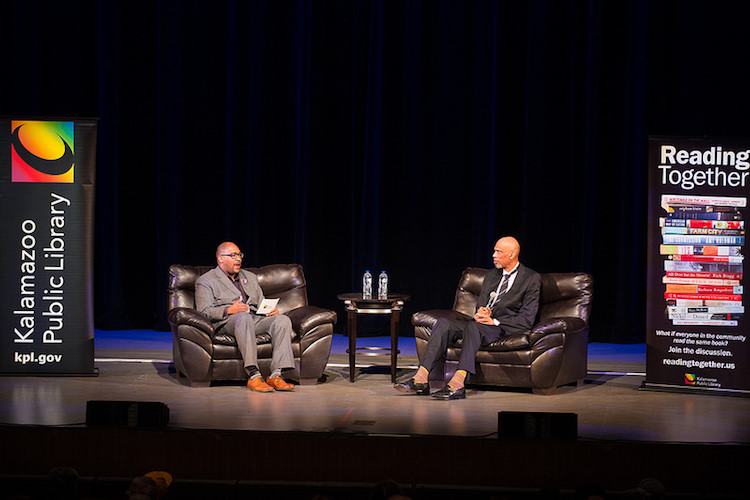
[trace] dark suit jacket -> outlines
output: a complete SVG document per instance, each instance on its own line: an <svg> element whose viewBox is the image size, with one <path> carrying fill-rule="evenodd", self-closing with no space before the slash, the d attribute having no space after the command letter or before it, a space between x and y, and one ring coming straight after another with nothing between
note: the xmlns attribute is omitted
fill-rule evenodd
<svg viewBox="0 0 750 500"><path fill-rule="evenodd" d="M195 297L196 309L208 317L217 331L228 319L225 313L226 309L243 296L225 273L218 266L201 276L196 281ZM239 276L243 289L248 296L247 302L252 312L256 311L264 296L256 275L241 268Z"/></svg>
<svg viewBox="0 0 750 500"><path fill-rule="evenodd" d="M540 275L531 269L520 263L513 286L493 305L491 316L499 321L501 327L506 334L528 332L534 324L538 309L541 280ZM503 273L502 269L492 268L486 274L477 302L477 309L488 304L490 293L497 289Z"/></svg>

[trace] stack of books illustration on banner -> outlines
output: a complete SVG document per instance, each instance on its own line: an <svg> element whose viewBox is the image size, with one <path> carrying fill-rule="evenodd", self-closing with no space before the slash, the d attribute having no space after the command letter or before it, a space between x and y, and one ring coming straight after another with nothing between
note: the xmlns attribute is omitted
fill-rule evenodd
<svg viewBox="0 0 750 500"><path fill-rule="evenodd" d="M660 219L662 238L660 253L664 257L666 314L673 325L737 326L739 319L744 312L742 279L743 275L743 260L742 249L745 239L744 223L741 211L747 204L747 198L673 195L662 195L661 205L667 214Z"/></svg>

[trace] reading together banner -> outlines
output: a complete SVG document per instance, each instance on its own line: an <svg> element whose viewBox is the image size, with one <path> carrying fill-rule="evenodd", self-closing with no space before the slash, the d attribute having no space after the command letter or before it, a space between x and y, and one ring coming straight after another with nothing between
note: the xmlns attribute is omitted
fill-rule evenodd
<svg viewBox="0 0 750 500"><path fill-rule="evenodd" d="M745 310L743 282L745 266L745 227L750 189L750 140L716 140L704 138L652 137L649 141L649 172L647 311L647 370L644 388L686 389L727 393L750 394L750 348L747 337L750 326Z"/></svg>
<svg viewBox="0 0 750 500"><path fill-rule="evenodd" d="M94 374L93 278L92 274L94 184L96 151L96 121L75 119L39 120L0 118L0 232L2 239L0 252L0 374Z"/></svg>

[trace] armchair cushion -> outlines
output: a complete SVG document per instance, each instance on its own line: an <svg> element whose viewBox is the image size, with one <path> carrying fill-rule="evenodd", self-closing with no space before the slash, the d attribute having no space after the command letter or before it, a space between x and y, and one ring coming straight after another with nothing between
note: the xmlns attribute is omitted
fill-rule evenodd
<svg viewBox="0 0 750 500"><path fill-rule="evenodd" d="M484 347L484 350L492 352L511 351L515 351L528 348L530 343L528 334L509 334L490 344Z"/></svg>

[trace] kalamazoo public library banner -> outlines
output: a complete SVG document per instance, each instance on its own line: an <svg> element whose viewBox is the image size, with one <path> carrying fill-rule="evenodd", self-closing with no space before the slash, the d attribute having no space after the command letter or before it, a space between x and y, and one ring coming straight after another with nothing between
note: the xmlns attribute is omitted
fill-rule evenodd
<svg viewBox="0 0 750 500"><path fill-rule="evenodd" d="M647 374L642 388L673 390L691 390L740 395L750 395L750 348L747 337L750 323L745 312L743 281L745 266L745 227L750 189L750 140L668 137L650 137L648 150L649 185L647 303Z"/></svg>
<svg viewBox="0 0 750 500"><path fill-rule="evenodd" d="M0 232L2 239L0 250L0 273L2 280L0 291L0 374L49 374L92 375L96 373L94 365L93 280L93 218L97 123L90 119L28 119L0 118Z"/></svg>

